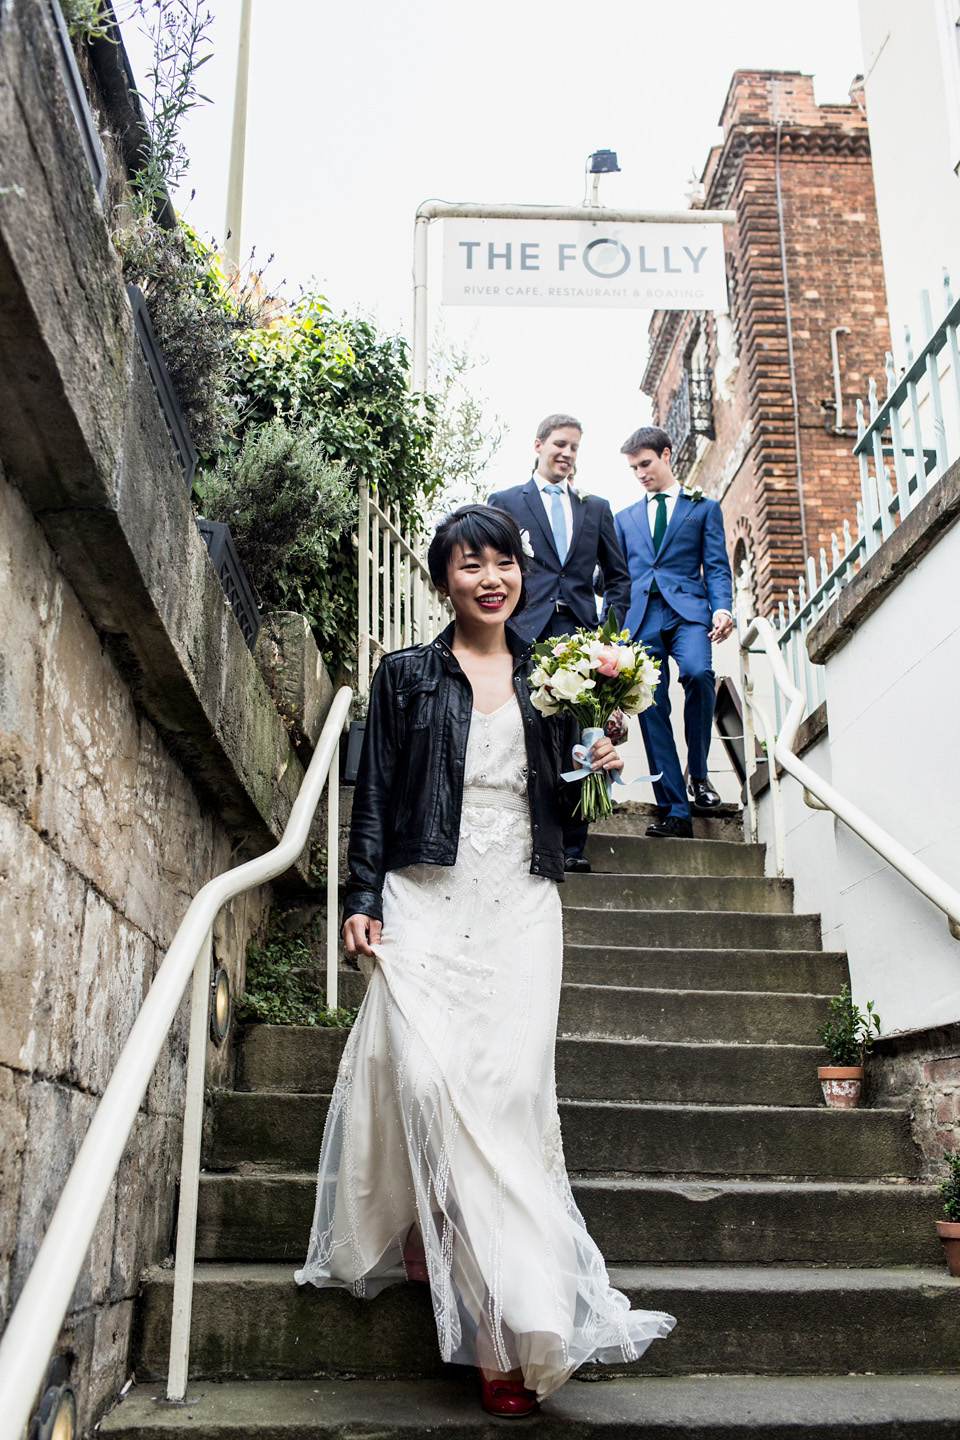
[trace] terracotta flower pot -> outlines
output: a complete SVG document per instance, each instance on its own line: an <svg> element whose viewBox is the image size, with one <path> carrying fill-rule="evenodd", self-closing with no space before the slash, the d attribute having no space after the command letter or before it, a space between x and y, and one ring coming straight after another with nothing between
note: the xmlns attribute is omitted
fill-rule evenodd
<svg viewBox="0 0 960 1440"><path fill-rule="evenodd" d="M862 1066L847 1067L835 1066L818 1067L818 1073L826 1105L830 1108L852 1109L857 1107L859 1101L864 1071Z"/></svg>
<svg viewBox="0 0 960 1440"><path fill-rule="evenodd" d="M960 1222L953 1222L939 1219L936 1223L937 1232L942 1244L947 1265L950 1274L955 1277L960 1277Z"/></svg>

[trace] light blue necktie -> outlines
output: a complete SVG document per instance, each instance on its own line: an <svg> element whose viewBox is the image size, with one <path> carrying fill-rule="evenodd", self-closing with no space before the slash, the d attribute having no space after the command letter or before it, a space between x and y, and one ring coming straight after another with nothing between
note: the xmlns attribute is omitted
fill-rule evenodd
<svg viewBox="0 0 960 1440"><path fill-rule="evenodd" d="M565 511L561 498L563 494L563 485L549 484L543 487L545 493L550 496L551 506L551 525L557 551L561 564L565 561L568 551L567 528Z"/></svg>

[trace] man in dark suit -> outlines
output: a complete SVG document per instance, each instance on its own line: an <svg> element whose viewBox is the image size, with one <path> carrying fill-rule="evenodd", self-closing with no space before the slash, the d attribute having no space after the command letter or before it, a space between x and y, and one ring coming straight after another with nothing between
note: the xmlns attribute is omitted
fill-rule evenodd
<svg viewBox="0 0 960 1440"><path fill-rule="evenodd" d="M508 511L528 535L533 552L527 583L528 602L514 624L525 638L542 641L584 627L595 629L599 623L594 578L598 566L603 576L603 612L612 605L621 626L629 604L630 579L616 535L609 502L596 496L580 497L571 485L582 433L581 422L566 414L549 415L538 427L535 443L537 467L528 483L490 494L488 504ZM564 829L565 869L586 872L590 867L582 854L589 826L570 818Z"/></svg>
<svg viewBox="0 0 960 1440"><path fill-rule="evenodd" d="M675 479L670 466L671 441L659 427L642 427L631 435L621 449L646 493L642 500L616 515L616 529L631 576L631 598L625 625L662 665L654 706L641 714L640 723L651 772L663 772L654 787L661 818L647 829L648 836L682 838L692 837L691 806L698 813L708 813L720 805L720 796L707 779L707 763L715 701L715 681L710 642L723 640L732 630L732 582L720 505L699 490L685 491ZM668 656L675 660L685 693L684 720L690 782L690 799L685 787L670 720Z"/></svg>

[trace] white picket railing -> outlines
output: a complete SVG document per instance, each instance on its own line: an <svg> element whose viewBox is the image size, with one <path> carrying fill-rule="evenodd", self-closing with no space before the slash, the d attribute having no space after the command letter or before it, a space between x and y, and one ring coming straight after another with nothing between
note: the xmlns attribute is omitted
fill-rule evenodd
<svg viewBox="0 0 960 1440"><path fill-rule="evenodd" d="M848 521L843 524L843 544L832 534L830 558L821 547L818 566L811 556L797 586L779 606L775 627L781 652L794 684L805 694L808 711L825 699L823 668L810 663L806 643L807 632L861 565L875 553L914 506L960 454L960 301L954 302L948 273L944 271L945 318L934 330L929 292L921 292L927 340L918 354L914 356L909 329L906 334L907 368L898 379L891 354L886 359L886 398L880 403L875 380L869 382L868 419L862 401L857 402L857 441L853 449L860 466L861 498L857 506L857 536L854 541ZM952 411L944 411L940 366L942 351L949 356L949 385L953 402ZM783 720L778 689L776 707L777 729Z"/></svg>
<svg viewBox="0 0 960 1440"><path fill-rule="evenodd" d="M280 842L272 850L209 881L194 897L146 996L75 1159L36 1258L0 1342L0 1436L17 1440L25 1429L105 1201L110 1190L143 1099L189 983L192 990L171 1337L167 1395L171 1401L183 1401L187 1384L211 969L212 926L222 906L241 893L275 878L294 864L306 845L323 789L328 782L327 875L327 1004L336 1007L339 824L338 793L339 742L352 702L352 691L344 686L335 697Z"/></svg>
<svg viewBox="0 0 960 1440"><path fill-rule="evenodd" d="M423 550L422 539L401 528L396 506L384 512L365 484L361 486L358 538L358 691L362 697L369 689L372 661L376 651L387 652L418 643L440 631L450 611L449 603L437 592L431 580Z"/></svg>

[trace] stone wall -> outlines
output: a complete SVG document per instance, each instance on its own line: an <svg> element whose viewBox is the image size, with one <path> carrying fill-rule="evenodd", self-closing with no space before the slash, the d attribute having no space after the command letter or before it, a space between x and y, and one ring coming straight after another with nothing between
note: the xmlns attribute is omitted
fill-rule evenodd
<svg viewBox="0 0 960 1440"><path fill-rule="evenodd" d="M870 1104L909 1109L913 1136L923 1155L927 1173L932 1178L944 1178L943 1154L960 1152L960 1023L881 1038L870 1058L867 1068L865 1098Z"/></svg>
<svg viewBox="0 0 960 1440"><path fill-rule="evenodd" d="M46 0L0 0L0 615L0 1167L0 1313L10 1314L74 1157L131 1024L191 898L207 879L276 843L302 779L303 765L219 585L195 523L184 481L139 348L103 209L94 193L63 87ZM85 1426L124 1383L133 1302L141 1269L169 1251L180 1142L186 1035L185 1003L148 1090L79 1281L57 1350L69 1357ZM215 955L240 993L246 940L261 925L272 896L267 887L223 911L214 930ZM230 1045L208 1048L207 1083L227 1084L233 1072ZM297 894L307 869L304 860L274 884ZM311 730L322 721L330 684L310 711Z"/></svg>

